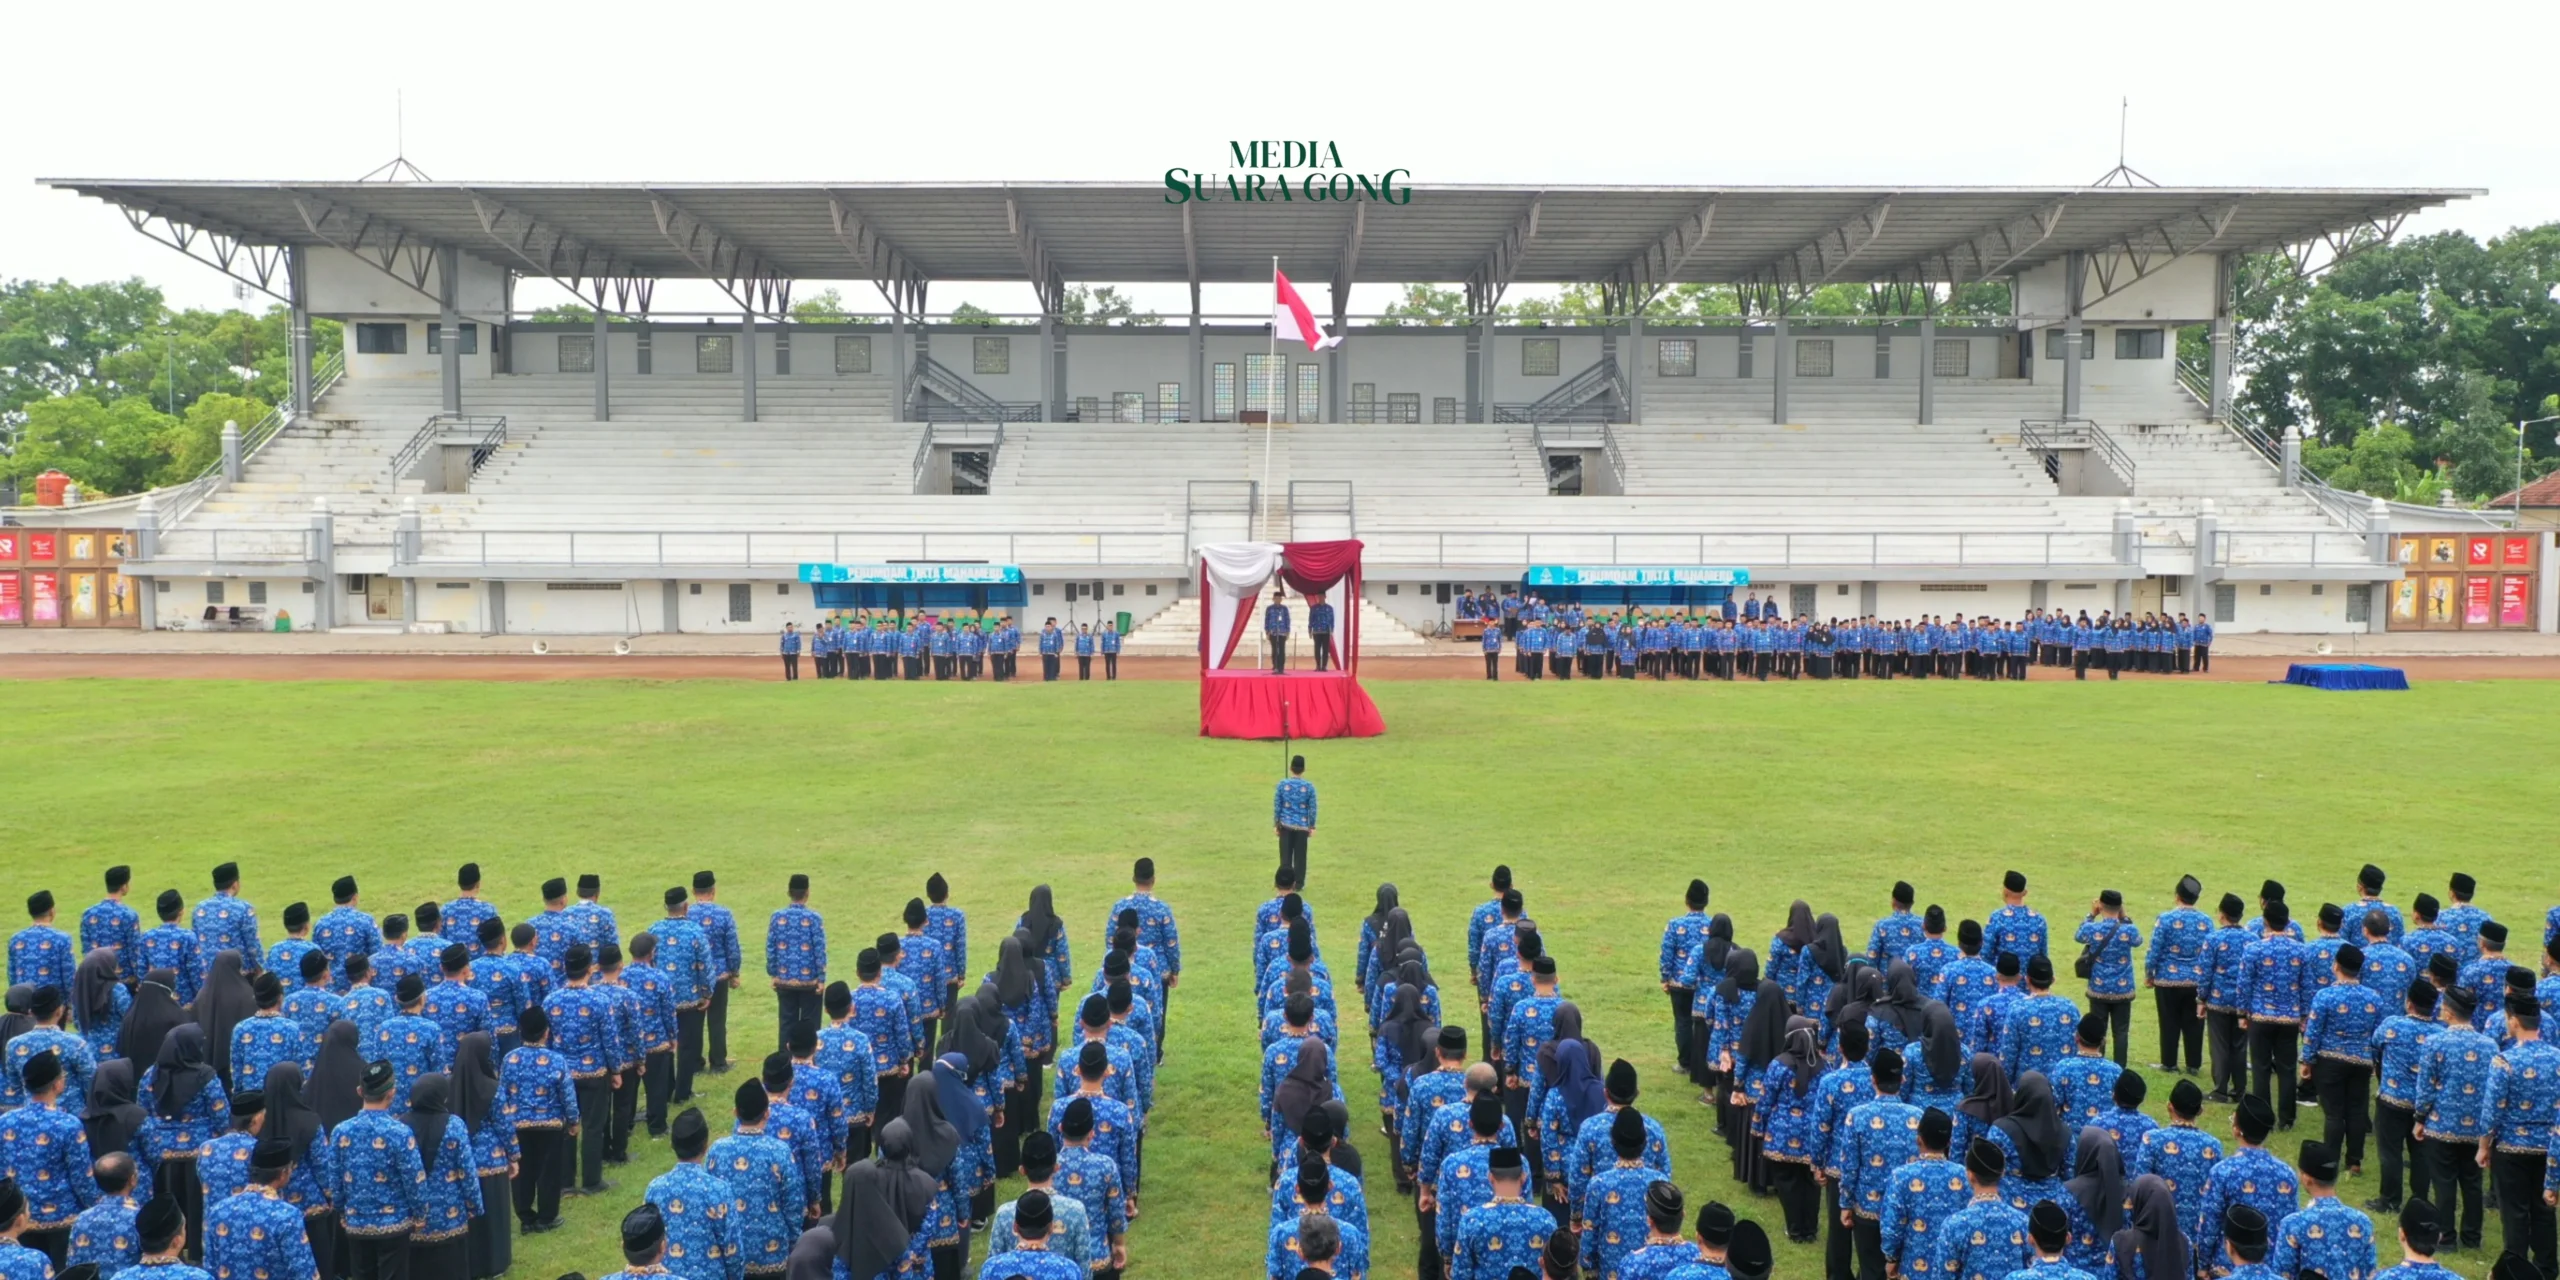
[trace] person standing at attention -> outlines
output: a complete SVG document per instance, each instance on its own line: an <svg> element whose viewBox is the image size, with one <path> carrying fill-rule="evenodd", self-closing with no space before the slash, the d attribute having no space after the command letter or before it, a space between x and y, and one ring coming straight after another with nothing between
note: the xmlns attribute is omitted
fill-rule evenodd
<svg viewBox="0 0 2560 1280"><path fill-rule="evenodd" d="M1046 619L1037 639L1038 652L1041 656L1044 682L1054 682L1059 678L1060 658L1064 646L1065 634L1058 628L1056 618L1052 616Z"/></svg>
<svg viewBox="0 0 2560 1280"><path fill-rule="evenodd" d="M1074 648L1078 663L1079 681L1089 681L1093 657L1096 650L1095 639L1088 624L1078 624L1074 640Z"/></svg>
<svg viewBox="0 0 2560 1280"><path fill-rule="evenodd" d="M798 679L799 660L802 647L802 639L797 630L796 623L786 623L779 644L779 650L783 663L785 681L794 681Z"/></svg>
<svg viewBox="0 0 2560 1280"><path fill-rule="evenodd" d="M1117 665L1124 638L1116 627L1116 621L1106 621L1099 637L1099 645L1104 662L1107 681L1117 681Z"/></svg>
<svg viewBox="0 0 2560 1280"><path fill-rule="evenodd" d="M1290 762L1290 776L1279 783L1275 790L1274 812L1282 865L1291 872L1291 881L1302 890L1306 882L1308 842L1317 821L1318 799L1315 787L1303 777L1307 765L1303 755L1294 755Z"/></svg>
<svg viewBox="0 0 2560 1280"><path fill-rule="evenodd" d="M1283 591L1275 588L1271 604L1266 608L1264 616L1264 629L1273 674L1285 673L1287 665L1287 648L1291 622Z"/></svg>
<svg viewBox="0 0 2560 1280"><path fill-rule="evenodd" d="M1334 607L1320 593L1309 596L1307 625L1310 636L1316 670L1321 673L1341 664L1333 638L1336 616Z"/></svg>

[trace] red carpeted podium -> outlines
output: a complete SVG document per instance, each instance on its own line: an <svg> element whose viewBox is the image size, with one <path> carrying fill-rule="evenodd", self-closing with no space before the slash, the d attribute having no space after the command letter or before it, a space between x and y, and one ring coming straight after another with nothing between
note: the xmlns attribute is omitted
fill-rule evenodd
<svg viewBox="0 0 2560 1280"><path fill-rule="evenodd" d="M1355 540L1323 542L1217 544L1200 548L1201 657L1200 736L1238 739L1370 737L1384 733L1383 718L1357 679L1361 543ZM1264 592L1275 576L1301 594L1325 593L1335 606L1339 621L1336 639L1342 665L1334 671L1295 670L1285 673L1227 666L1248 626L1258 624ZM1302 637L1293 637L1293 660L1312 664L1312 645Z"/></svg>

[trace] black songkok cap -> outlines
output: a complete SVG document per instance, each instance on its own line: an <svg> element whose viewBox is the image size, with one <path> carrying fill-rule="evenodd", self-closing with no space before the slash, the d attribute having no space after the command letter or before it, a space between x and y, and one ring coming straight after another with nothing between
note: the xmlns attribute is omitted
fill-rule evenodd
<svg viewBox="0 0 2560 1280"><path fill-rule="evenodd" d="M1699 1209L1695 1222L1696 1233L1704 1243L1716 1246L1726 1246L1732 1238L1737 1222L1732 1209L1719 1201L1709 1201Z"/></svg>
<svg viewBox="0 0 2560 1280"><path fill-rule="evenodd" d="M2285 899L2286 889L2280 882L2273 879L2264 880L2258 897L2263 902L2280 902Z"/></svg>
<svg viewBox="0 0 2560 1280"><path fill-rule="evenodd" d="M31 1095L61 1079L63 1071L59 1056L55 1051L47 1050L27 1060L22 1067L22 1079L25 1090Z"/></svg>
<svg viewBox="0 0 2560 1280"><path fill-rule="evenodd" d="M2449 881L2449 888L2452 893L2463 898L2469 898L2476 890L2476 881L2470 874L2457 872L2452 875Z"/></svg>
<svg viewBox="0 0 2560 1280"><path fill-rule="evenodd" d="M1076 1140L1086 1137L1092 1132L1094 1124L1094 1109L1089 1097L1078 1096L1071 1100L1061 1115L1059 1120L1060 1132L1067 1140Z"/></svg>
<svg viewBox="0 0 2560 1280"><path fill-rule="evenodd" d="M2197 901L2202 891L2201 882L2192 875L2184 875L2175 885L2175 894L2181 902L2191 904Z"/></svg>
<svg viewBox="0 0 2560 1280"><path fill-rule="evenodd" d="M252 982L253 997L260 1008L272 1007L280 1003L284 994L282 979L271 970L262 970Z"/></svg>
<svg viewBox="0 0 2560 1280"><path fill-rule="evenodd" d="M2368 891L2378 892L2384 887L2386 875L2377 865L2367 863L2359 870L2358 880L2359 886Z"/></svg>
<svg viewBox="0 0 2560 1280"><path fill-rule="evenodd" d="M211 874L212 884L217 891L230 888L238 882L238 865L236 861L226 861L213 868Z"/></svg>
<svg viewBox="0 0 2560 1280"><path fill-rule="evenodd" d="M2413 913L2422 921L2434 921L2440 913L2441 903L2434 895L2422 892L2413 899Z"/></svg>
<svg viewBox="0 0 2560 1280"><path fill-rule="evenodd" d="M541 897L546 902L567 897L568 891L568 882L563 877L551 877L543 882L540 891Z"/></svg>
<svg viewBox="0 0 2560 1280"><path fill-rule="evenodd" d="M881 969L881 959L877 950L865 948L858 953L856 960L858 976L866 981L878 977Z"/></svg>
<svg viewBox="0 0 2560 1280"><path fill-rule="evenodd" d="M2441 1002L2448 1015L2448 1021L2467 1023L2473 1019L2478 1003L2476 994L2467 988L2454 986L2445 989Z"/></svg>
<svg viewBox="0 0 2560 1280"><path fill-rule="evenodd" d="M2261 921L2262 930L2273 932L2287 931L2292 923L2288 905L2281 900L2267 902L2264 908Z"/></svg>
<svg viewBox="0 0 2560 1280"><path fill-rule="evenodd" d="M1044 1177L1054 1170L1058 1156L1056 1139L1044 1129L1024 1136L1019 1162L1027 1172L1036 1177Z"/></svg>
<svg viewBox="0 0 2560 1280"><path fill-rule="evenodd" d="M2113 909L2120 909L2123 905L2123 899L2120 891L2112 888L2103 889L2099 897L2101 905Z"/></svg>
<svg viewBox="0 0 2560 1280"><path fill-rule="evenodd" d="M395 1079L395 1068L388 1060L378 1059L367 1064L361 1080L360 1088L364 1097L370 1100L386 1097L392 1092Z"/></svg>
<svg viewBox="0 0 2560 1280"><path fill-rule="evenodd" d="M547 1012L538 1005L528 1005L519 1015L518 1023L520 1038L529 1041L537 1041L547 1037L550 1027L550 1022Z"/></svg>
<svg viewBox="0 0 2560 1280"><path fill-rule="evenodd" d="M2343 909L2336 903L2323 903L2316 914L2320 929L2330 931L2336 931L2342 929L2344 918Z"/></svg>
<svg viewBox="0 0 2560 1280"><path fill-rule="evenodd" d="M2412 1249L2424 1254L2432 1255L2440 1242L2441 1228L2438 1214L2430 1202L2422 1198L2413 1198L2404 1204L2399 1220L2399 1227Z"/></svg>
<svg viewBox="0 0 2560 1280"><path fill-rule="evenodd" d="M1107 1047L1101 1041L1087 1041L1080 1047L1077 1064L1079 1073L1087 1078L1100 1079L1109 1068Z"/></svg>
<svg viewBox="0 0 2560 1280"><path fill-rule="evenodd" d="M184 1223L183 1211L175 1196L155 1196L144 1204L137 1214L136 1231L146 1251L164 1248L176 1238ZM12 1180L0 1194L0 1209L9 1210L8 1215L12 1220L24 1206L23 1197Z"/></svg>
<svg viewBox="0 0 2560 1280"><path fill-rule="evenodd" d="M243 1090L231 1096L228 1103L232 1119L236 1122L258 1115L264 1111L264 1094L262 1089L251 1088Z"/></svg>
<svg viewBox="0 0 2560 1280"><path fill-rule="evenodd" d="M168 889L161 892L155 900L156 909L163 920L174 920L178 911L185 904L182 896L176 889Z"/></svg>
<svg viewBox="0 0 2560 1280"><path fill-rule="evenodd" d="M2244 1094L2235 1108L2235 1124L2241 1135L2253 1144L2262 1143L2274 1127L2276 1117L2270 1104L2255 1094Z"/></svg>
<svg viewBox="0 0 2560 1280"><path fill-rule="evenodd" d="M2236 922L2244 916L2246 903L2235 893L2225 892L2218 904L2218 913L2223 917Z"/></svg>
<svg viewBox="0 0 2560 1280"><path fill-rule="evenodd" d="M1642 1114L1630 1106L1618 1111L1612 1119L1610 1137L1613 1150L1623 1159L1632 1159L1641 1154L1648 1142L1648 1135Z"/></svg>
<svg viewBox="0 0 2560 1280"><path fill-rule="evenodd" d="M689 898L686 892L681 886L671 886L663 893L662 900L666 907L676 907L684 905Z"/></svg>
<svg viewBox="0 0 2560 1280"><path fill-rule="evenodd" d="M315 984L327 973L330 966L329 954L315 949L304 953L299 963L300 975L308 985Z"/></svg>
<svg viewBox="0 0 2560 1280"><path fill-rule="evenodd" d="M2314 1140L2303 1142L2296 1166L2307 1179L2326 1184L2335 1184L2339 1171L2339 1157L2337 1151L2326 1143Z"/></svg>
<svg viewBox="0 0 2560 1280"><path fill-rule="evenodd" d="M626 1254L645 1254L657 1248L665 1238L665 1225L660 1210L653 1204L644 1201L622 1218L620 1230L622 1248Z"/></svg>
<svg viewBox="0 0 2560 1280"><path fill-rule="evenodd" d="M1897 1090L1904 1074L1904 1059L1898 1051L1888 1047L1871 1051L1867 1061L1876 1087L1880 1090Z"/></svg>
<svg viewBox="0 0 2560 1280"><path fill-rule="evenodd" d="M1014 1224L1017 1236L1026 1239L1035 1239L1047 1234L1054 1220L1054 1213L1050 1196L1037 1188L1026 1190L1016 1203Z"/></svg>
<svg viewBox="0 0 2560 1280"><path fill-rule="evenodd" d="M593 951L587 944L577 943L568 948L563 959L564 968L569 975L574 977L590 968L594 961Z"/></svg>
<svg viewBox="0 0 2560 1280"><path fill-rule="evenodd" d="M39 1023L51 1021L62 1009L65 996L60 987L49 984L37 988L28 1003L27 1012Z"/></svg>
<svg viewBox="0 0 2560 1280"><path fill-rule="evenodd" d="M2169 1106L2174 1114L2189 1119L2197 1118L2205 1104L2205 1098L2199 1086L2191 1079L2181 1078L2173 1085L2169 1100Z"/></svg>
<svg viewBox="0 0 2560 1280"><path fill-rule="evenodd" d="M2227 1208L2223 1216L2224 1233L2227 1240L2241 1250L2264 1250L2269 1242L2269 1224L2262 1211L2245 1203L2235 1203Z"/></svg>
<svg viewBox="0 0 2560 1280"><path fill-rule="evenodd" d="M1978 920L1968 918L1960 922L1958 929L1958 938L1960 949L1969 952L1978 951L1983 939L1982 927Z"/></svg>
<svg viewBox="0 0 2560 1280"><path fill-rule="evenodd" d="M356 879L352 876L340 876L332 884L332 900L337 903L346 903L356 896L358 888Z"/></svg>
<svg viewBox="0 0 2560 1280"><path fill-rule="evenodd" d="M2138 1110L2147 1098L2147 1080L2139 1072L2127 1070L2120 1073L2112 1089L2112 1098L2119 1108L2129 1111Z"/></svg>
<svg viewBox="0 0 2560 1280"><path fill-rule="evenodd" d="M1871 1041L1871 1034L1864 1022L1849 1022L1839 1028L1837 1033L1840 1052L1845 1061L1857 1062L1866 1060Z"/></svg>
<svg viewBox="0 0 2560 1280"><path fill-rule="evenodd" d="M920 898L911 898L904 908L901 918L904 924L911 928L919 928L929 920L929 914L926 905Z"/></svg>
<svg viewBox="0 0 2560 1280"><path fill-rule="evenodd" d="M1923 1111L1918 1132L1921 1145L1933 1150L1944 1151L1950 1143L1952 1135L1952 1117L1942 1109L1932 1106Z"/></svg>
<svg viewBox="0 0 2560 1280"><path fill-rule="evenodd" d="M308 924L310 917L310 908L306 902L295 902L287 906L283 912L283 925L289 931L298 929Z"/></svg>
<svg viewBox="0 0 2560 1280"><path fill-rule="evenodd" d="M2351 977L2360 974L2364 964L2364 950L2351 942L2338 948L2334 958L2336 964L2342 972Z"/></svg>
<svg viewBox="0 0 2560 1280"><path fill-rule="evenodd" d="M1657 1179L1648 1185L1645 1197L1645 1211L1648 1222L1655 1230L1667 1233L1676 1233L1685 1216L1685 1197L1679 1187L1666 1179Z"/></svg>
<svg viewBox="0 0 2560 1280"><path fill-rule="evenodd" d="M2021 893L2027 889L2027 880L2023 873L2015 870L2008 870L2003 877L2003 885L2006 892Z"/></svg>
<svg viewBox="0 0 2560 1280"><path fill-rule="evenodd" d="M1965 1159L1967 1170L1978 1179L1988 1181L2000 1179L2004 1174L2006 1167L2006 1154L1995 1144L1984 1138L1976 1138L1969 1147Z"/></svg>
<svg viewBox="0 0 2560 1280"><path fill-rule="evenodd" d="M1767 1280L1774 1268L1773 1249L1765 1230L1755 1222L1746 1220L1735 1224L1727 1250L1726 1269L1735 1280Z"/></svg>
<svg viewBox="0 0 2560 1280"><path fill-rule="evenodd" d="M1503 1106L1500 1098L1489 1095L1474 1099L1470 1104L1469 1119L1471 1131L1480 1136L1492 1137L1500 1132L1504 1121Z"/></svg>
<svg viewBox="0 0 2560 1280"><path fill-rule="evenodd" d="M2404 995L2406 1002L2423 1010L2431 1012L2436 1007L2439 997L2439 993L2432 983L2422 977L2412 979Z"/></svg>
<svg viewBox="0 0 2560 1280"><path fill-rule="evenodd" d="M830 1017L839 1017L850 1011L852 1003L851 988L840 979L827 985L822 998L825 1009Z"/></svg>
<svg viewBox="0 0 2560 1280"><path fill-rule="evenodd" d="M1616 1058L1608 1067L1604 1083L1605 1092L1609 1099L1623 1104L1631 1102L1637 1097L1639 1080L1636 1068L1624 1058Z"/></svg>
<svg viewBox="0 0 2560 1280"><path fill-rule="evenodd" d="M1995 971L1999 976L2013 978L2018 976L2022 968L2018 956L2012 952L2002 952L1994 962Z"/></svg>
<svg viewBox="0 0 2560 1280"><path fill-rule="evenodd" d="M1932 935L1944 934L1946 926L1945 908L1936 904L1931 904L1924 913L1923 920L1924 933Z"/></svg>
<svg viewBox="0 0 2560 1280"><path fill-rule="evenodd" d="M1519 1147L1506 1145L1494 1148L1490 1154L1489 1161L1490 1172L1498 1176L1519 1176L1525 1169L1525 1161Z"/></svg>
<svg viewBox="0 0 2560 1280"><path fill-rule="evenodd" d="M131 873L129 865L120 864L107 868L104 874L105 887L111 892L124 887L130 883Z"/></svg>
<svg viewBox="0 0 2560 1280"><path fill-rule="evenodd" d="M1132 875L1133 883L1144 884L1152 882L1155 878L1156 872L1155 865L1151 857L1140 857L1134 862Z"/></svg>
<svg viewBox="0 0 2560 1280"><path fill-rule="evenodd" d="M425 991L425 983L420 975L413 973L401 975L395 986L395 998L399 1003L404 1005L421 999Z"/></svg>
<svg viewBox="0 0 2560 1280"><path fill-rule="evenodd" d="M1915 901L1916 891L1908 881L1896 881L1891 890L1891 899L1896 905L1906 908Z"/></svg>
<svg viewBox="0 0 2560 1280"><path fill-rule="evenodd" d="M769 1112L771 1098L761 1079L757 1078L742 1082L735 1091L733 1097L733 1108L742 1123L754 1123L764 1118Z"/></svg>
<svg viewBox="0 0 2560 1280"><path fill-rule="evenodd" d="M2483 923L2479 928L2479 935L2483 942L2503 947L2509 936L2508 927L2494 919Z"/></svg>
<svg viewBox="0 0 2560 1280"><path fill-rule="evenodd" d="M2108 1024L2107 1016L2103 1010L2091 1009L2080 1018L2076 1030L2077 1039L2081 1044L2095 1046L2102 1044L2105 1040Z"/></svg>
<svg viewBox="0 0 2560 1280"><path fill-rule="evenodd" d="M940 872L930 873L926 885L927 897L938 904L947 898L949 890L948 882Z"/></svg>
<svg viewBox="0 0 2560 1280"><path fill-rule="evenodd" d="M1440 1028L1437 1040L1437 1048L1443 1055L1457 1055L1466 1053L1468 1036L1462 1026L1444 1025Z"/></svg>
<svg viewBox="0 0 2560 1280"><path fill-rule="evenodd" d="M468 889L476 887L481 881L481 870L477 862L467 862L458 869L457 884L459 888Z"/></svg>
<svg viewBox="0 0 2560 1280"><path fill-rule="evenodd" d="M2049 986L2054 978L2054 969L2049 956L2039 955L2028 959L2025 968L2025 973L2029 982L2037 987Z"/></svg>
<svg viewBox="0 0 2560 1280"><path fill-rule="evenodd" d="M2069 1220L2066 1211L2053 1200L2038 1200L2029 1213L2029 1233L2039 1252L2060 1252L2069 1241Z"/></svg>
<svg viewBox="0 0 2560 1280"><path fill-rule="evenodd" d="M1540 954L1532 962L1532 971L1534 975L1542 977L1553 977L1557 971L1555 959L1551 956Z"/></svg>
<svg viewBox="0 0 2560 1280"><path fill-rule="evenodd" d="M700 891L710 890L716 887L716 877L714 872L706 869L697 871L693 876L691 881L693 889Z"/></svg>
<svg viewBox="0 0 2560 1280"><path fill-rule="evenodd" d="M475 931L478 942L494 951L502 948L507 932L504 920L494 915L482 919L476 927Z"/></svg>
<svg viewBox="0 0 2560 1280"><path fill-rule="evenodd" d="M670 1133L671 1143L677 1158L689 1160L702 1154L709 1142L709 1125L698 1107L689 1107L673 1121Z"/></svg>
<svg viewBox="0 0 2560 1280"><path fill-rule="evenodd" d="M578 877L577 886L578 893L582 896L591 896L600 892L600 876L593 873L583 873Z"/></svg>
<svg viewBox="0 0 2560 1280"><path fill-rule="evenodd" d="M1708 904L1710 894L1709 887L1703 879L1693 878L1687 887L1685 895L1685 903L1691 911L1699 910Z"/></svg>
<svg viewBox="0 0 2560 1280"><path fill-rule="evenodd" d="M2430 956L2427 963L2427 974L2431 977L2438 978L2449 984L2459 977L2460 963L2456 958L2447 952L2438 951Z"/></svg>

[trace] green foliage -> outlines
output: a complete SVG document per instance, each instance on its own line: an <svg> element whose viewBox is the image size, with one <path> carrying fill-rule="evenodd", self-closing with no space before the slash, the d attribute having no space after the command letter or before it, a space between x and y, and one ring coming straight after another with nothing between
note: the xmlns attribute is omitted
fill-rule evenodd
<svg viewBox="0 0 2560 1280"><path fill-rule="evenodd" d="M79 286L66 281L11 280L0 284L0 421L22 422L27 405L50 397L78 393L102 382L101 361L132 346L166 315L159 290L138 279Z"/></svg>
<svg viewBox="0 0 2560 1280"><path fill-rule="evenodd" d="M1085 325L1155 326L1163 322L1155 312L1138 312L1131 301L1112 286L1093 288L1076 284L1067 290L1061 315L1063 323Z"/></svg>
<svg viewBox="0 0 2560 1280"><path fill-rule="evenodd" d="M595 318L595 310L582 304L557 304L536 309L527 318L529 323L544 323L592 325ZM632 318L618 313L607 313L608 325L629 325L638 323Z"/></svg>
<svg viewBox="0 0 2560 1280"><path fill-rule="evenodd" d="M970 325L990 327L1027 326L1029 321L1002 318L972 303L963 302L950 313L948 322L957 325Z"/></svg>
<svg viewBox="0 0 2560 1280"><path fill-rule="evenodd" d="M1432 327L1462 325L1469 321L1465 299L1461 291L1427 283L1408 283L1401 297L1389 305L1374 323L1386 327L1423 326Z"/></svg>
<svg viewBox="0 0 2560 1280"><path fill-rule="evenodd" d="M2425 474L2413 460L2415 440L2406 429L2393 422L2369 425L2355 435L2350 445L2329 445L2314 439L2306 440L2303 451L2304 467L2337 488L2395 499Z"/></svg>
<svg viewBox="0 0 2560 1280"><path fill-rule="evenodd" d="M21 491L31 493L33 479L47 470L58 470L81 484L88 497L103 498L135 492L150 487L169 470L178 422L137 395L106 402L87 395L66 395L29 404L26 420L13 451L0 461L0 474L18 481Z"/></svg>
<svg viewBox="0 0 2560 1280"><path fill-rule="evenodd" d="M881 322L881 317L851 314L847 311L840 290L830 287L793 304L789 314L793 321L803 323L875 324Z"/></svg>

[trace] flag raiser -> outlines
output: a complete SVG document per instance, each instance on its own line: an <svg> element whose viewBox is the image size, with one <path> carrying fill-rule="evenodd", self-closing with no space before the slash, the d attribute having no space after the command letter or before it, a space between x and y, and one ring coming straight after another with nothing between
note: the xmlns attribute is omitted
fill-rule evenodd
<svg viewBox="0 0 2560 1280"><path fill-rule="evenodd" d="M1311 351L1320 351L1339 344L1344 340L1340 335L1325 335L1316 323L1311 311L1284 273L1280 272L1275 262L1275 280L1274 333L1276 338L1303 340Z"/></svg>

